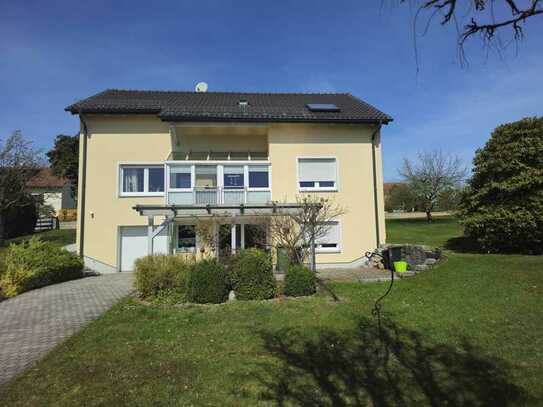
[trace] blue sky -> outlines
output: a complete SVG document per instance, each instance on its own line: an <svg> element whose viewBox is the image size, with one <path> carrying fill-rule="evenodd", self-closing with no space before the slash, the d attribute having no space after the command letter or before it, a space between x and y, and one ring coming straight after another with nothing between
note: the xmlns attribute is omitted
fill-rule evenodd
<svg viewBox="0 0 543 407"><path fill-rule="evenodd" d="M406 6L392 8L393 1L358 1L204 1L104 1L80 2L0 0L0 139L19 129L40 148L49 149L57 133L74 134L78 128L78 119L63 111L68 104L107 88L192 90L197 81L207 81L213 91L235 91L350 92L392 115L395 121L383 130L385 180L398 179L397 168L403 156L411 156L419 150L440 149L458 154L470 164L475 149L483 145L496 125L528 116L541 115L543 104L543 18L528 24L527 35L516 53L512 46L503 60L494 54L487 55L478 40L466 47L470 65L462 69L457 58L454 27L432 26L428 35L417 37L421 68L417 75L413 47L413 10Z"/></svg>

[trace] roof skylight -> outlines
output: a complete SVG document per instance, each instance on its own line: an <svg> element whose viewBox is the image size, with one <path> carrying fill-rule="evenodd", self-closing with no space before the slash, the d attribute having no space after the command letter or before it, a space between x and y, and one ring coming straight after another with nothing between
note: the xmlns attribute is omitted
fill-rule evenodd
<svg viewBox="0 0 543 407"><path fill-rule="evenodd" d="M306 105L309 110L317 112L337 112L341 110L334 104L328 103L327 103L311 103Z"/></svg>

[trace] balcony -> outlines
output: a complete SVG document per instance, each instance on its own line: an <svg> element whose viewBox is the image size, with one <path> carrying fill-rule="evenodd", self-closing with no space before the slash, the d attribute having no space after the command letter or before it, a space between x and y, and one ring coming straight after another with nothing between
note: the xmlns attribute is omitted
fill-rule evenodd
<svg viewBox="0 0 543 407"><path fill-rule="evenodd" d="M251 204L263 204L271 201L271 191L267 190L255 190L248 188L222 188L218 187L210 188L202 188L197 187L184 191L170 191L168 194L168 204L181 205L228 205Z"/></svg>

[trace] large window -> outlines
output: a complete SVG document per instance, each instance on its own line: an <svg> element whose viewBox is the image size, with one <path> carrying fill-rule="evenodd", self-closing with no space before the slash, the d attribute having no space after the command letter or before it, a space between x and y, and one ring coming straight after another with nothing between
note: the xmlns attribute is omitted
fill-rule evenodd
<svg viewBox="0 0 543 407"><path fill-rule="evenodd" d="M170 169L170 189L191 189L191 166L172 166Z"/></svg>
<svg viewBox="0 0 543 407"><path fill-rule="evenodd" d="M194 225L178 225L177 250L181 252L194 252L196 249L196 231Z"/></svg>
<svg viewBox="0 0 543 407"><path fill-rule="evenodd" d="M324 236L318 237L315 243L316 250L320 252L335 252L340 251L341 235L340 230L340 226L339 222L333 221L335 222L328 222L323 225Z"/></svg>
<svg viewBox="0 0 543 407"><path fill-rule="evenodd" d="M325 191L332 191L337 189L337 164L335 158L300 158L298 161L298 177L300 190L305 191L316 191L320 190Z"/></svg>
<svg viewBox="0 0 543 407"><path fill-rule="evenodd" d="M160 166L137 166L128 165L124 166L121 166L121 195L127 196L140 195L162 195L164 191L164 167Z"/></svg>
<svg viewBox="0 0 543 407"><path fill-rule="evenodd" d="M269 189L269 167L266 165L248 165L249 183L249 188L258 188Z"/></svg>

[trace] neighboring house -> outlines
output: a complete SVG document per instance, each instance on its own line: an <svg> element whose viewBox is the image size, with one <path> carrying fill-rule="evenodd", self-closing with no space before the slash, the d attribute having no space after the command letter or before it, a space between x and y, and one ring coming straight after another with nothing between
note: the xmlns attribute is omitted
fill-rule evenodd
<svg viewBox="0 0 543 407"><path fill-rule="evenodd" d="M380 131L383 124L388 124L392 118L350 94L238 93L107 90L65 108L81 118L78 232L77 239L79 250L89 267L101 272L133 270L134 260L151 252L199 252L203 243L196 225L206 219L212 224L216 245L213 252L220 256L224 247L231 251L255 245L256 225L278 211L287 210L301 194L316 193L334 200L347 211L329 227L327 236L316 242L318 267L353 267L364 263L364 253L385 242L385 233Z"/></svg>
<svg viewBox="0 0 543 407"><path fill-rule="evenodd" d="M34 196L41 196L43 200L43 205L47 205L53 208L57 217L61 209L76 209L76 203L71 190L71 184L69 180L53 175L51 168L41 168L37 174L31 180L27 182L27 191Z"/></svg>

